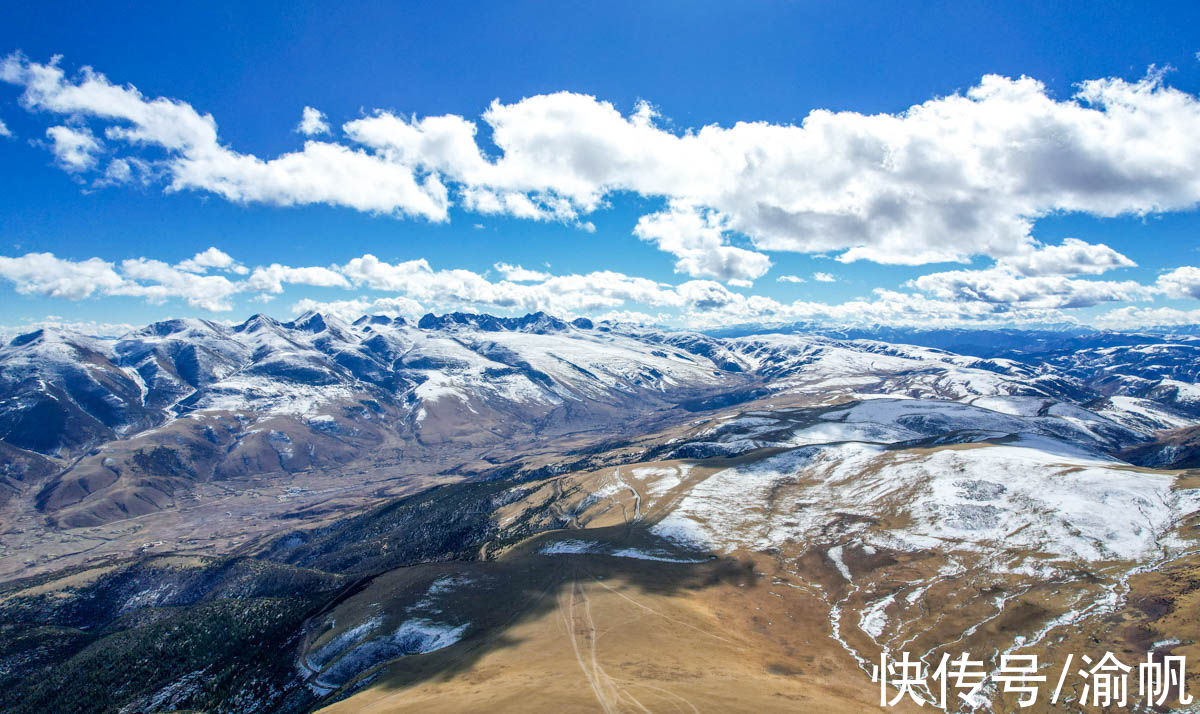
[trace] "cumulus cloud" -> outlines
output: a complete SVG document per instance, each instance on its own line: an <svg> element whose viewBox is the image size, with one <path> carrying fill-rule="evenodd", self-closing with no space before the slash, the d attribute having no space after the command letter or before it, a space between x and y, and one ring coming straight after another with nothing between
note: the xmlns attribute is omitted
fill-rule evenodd
<svg viewBox="0 0 1200 714"><path fill-rule="evenodd" d="M836 278L832 274L825 272L815 272L812 277L815 281L820 282L825 282L827 283L836 282Z"/></svg>
<svg viewBox="0 0 1200 714"><path fill-rule="evenodd" d="M1159 288L1170 297L1177 298L1187 298L1200 299L1200 268L1192 266L1182 266L1160 276L1156 283Z"/></svg>
<svg viewBox="0 0 1200 714"><path fill-rule="evenodd" d="M350 284L346 277L332 269L318 266L304 267L291 267L275 263L268 266L255 268L246 283L249 289L275 294L283 293L285 283L324 287L350 288Z"/></svg>
<svg viewBox="0 0 1200 714"><path fill-rule="evenodd" d="M12 132L2 120L0 120L0 137L9 138L13 136Z"/></svg>
<svg viewBox="0 0 1200 714"><path fill-rule="evenodd" d="M987 303L1040 308L1081 308L1103 303L1152 299L1156 290L1133 281L1107 281L1074 279L1058 275L1029 277L1014 274L1004 269L948 271L923 275L909 282L910 286L939 299L964 302L974 301Z"/></svg>
<svg viewBox="0 0 1200 714"><path fill-rule="evenodd" d="M1091 244L1075 238L1066 238L1059 246L1045 246L1035 243L1024 246L1021 253L1001 259L997 265L1027 276L1101 274L1117 268L1135 267L1136 263L1104 244Z"/></svg>
<svg viewBox="0 0 1200 714"><path fill-rule="evenodd" d="M966 93L928 101L899 114L867 116L851 112L812 111L800 126L742 123L674 134L655 126L653 113L640 108L626 117L607 102L567 92L532 97L507 105L495 101L483 116L501 153L495 161L485 160L474 141L475 125L455 116L406 121L387 114L360 121L373 129L352 134L365 144L389 151L478 190L556 197L568 203L555 209L561 214L591 212L609 193L621 190L678 201L701 210L716 211L724 228L747 235L758 250L842 251L841 260L867 259L907 264L964 259L976 253L1003 258L1031 242L1032 220L1053 211L1082 211L1104 216L1189 208L1200 198L1196 169L1189 163L1200 150L1191 134L1200 119L1196 98L1164 86L1158 73L1137 82L1107 79L1083 83L1072 100L1055 101L1035 79L988 76ZM1167 137L1187 149L1181 154L1159 140ZM498 201L487 210L502 211ZM519 204L515 216L529 210Z"/></svg>
<svg viewBox="0 0 1200 714"><path fill-rule="evenodd" d="M728 220L716 211L703 209L674 200L667 210L641 217L634 228L634 234L643 240L655 243L659 249L677 256L675 271L696 277L711 277L726 281L736 280L749 281L760 277L768 271L771 265L769 258L764 254L729 245L727 240Z"/></svg>
<svg viewBox="0 0 1200 714"><path fill-rule="evenodd" d="M375 290L395 292L425 304L447 307L472 306L503 310L544 311L565 314L616 308L628 303L679 306L684 303L677 290L648 279L629 276L612 271L600 271L584 274L550 276L534 284L521 283L508 279L493 282L474 272L460 269L434 270L425 259L388 263L369 253L336 267L337 271L348 278L354 286Z"/></svg>
<svg viewBox="0 0 1200 714"><path fill-rule="evenodd" d="M323 112L309 106L305 106L302 111L302 118L296 128L296 131L307 136L326 134L330 132L330 127Z"/></svg>
<svg viewBox="0 0 1200 714"><path fill-rule="evenodd" d="M133 178L133 171L131 162L126 159L115 159L108 164L102 182L110 184L116 184L129 183Z"/></svg>
<svg viewBox="0 0 1200 714"><path fill-rule="evenodd" d="M1001 267L933 273L911 281L908 291L876 289L869 296L834 304L799 300L791 302L734 291L717 280L697 279L671 284L611 271L557 275L501 263L493 267L502 276L497 281L466 269L436 269L425 259L389 263L369 254L328 266L287 266L276 263L248 268L215 247L174 265L150 258L131 259L115 264L96 258L73 262L45 252L0 258L0 277L12 282L18 292L76 300L104 295L140 297L154 303L174 298L203 309L227 312L238 294L256 292L255 300L267 300L286 291L287 285L306 285L385 294L322 302L306 299L295 303L300 309L324 309L344 315L384 311L412 316L424 311L477 310L514 313L544 311L565 317L637 315L637 321L684 325L696 328L754 322L804 320L837 323L878 323L936 325L967 324L988 325L1075 321L1071 310L1119 301L1149 300L1160 293L1174 297L1197 297L1200 269L1186 266L1164 274L1153 285L1074 278L1060 275L1026 276ZM1176 313L1160 313L1159 323Z"/></svg>
<svg viewBox="0 0 1200 714"><path fill-rule="evenodd" d="M78 261L60 259L50 253L28 253L19 257L0 256L0 277L13 283L17 292L73 300L84 299L98 292L105 293L122 285L124 281L116 272L112 263L96 258Z"/></svg>
<svg viewBox="0 0 1200 714"><path fill-rule="evenodd" d="M105 121L107 149L132 156L147 147L166 153L161 163L168 190L204 190L234 201L292 205L324 203L370 212L445 221L453 199L475 213L557 221L595 230L585 218L621 191L666 201L666 208L639 219L634 233L675 257L677 271L690 277L746 281L765 274L772 250L835 254L840 261L866 260L907 265L990 256L1025 276L1089 274L1125 265L1126 258L1099 245L1087 249L1067 242L1046 252L1030 233L1036 219L1052 213L1081 212L1103 217L1193 209L1200 200L1200 103L1194 95L1166 86L1157 70L1136 81L1105 77L1080 83L1072 97L1056 98L1037 79L986 75L964 92L935 98L896 113L868 115L849 111L811 110L798 125L748 122L671 131L659 125L656 109L642 102L626 114L602 99L566 91L529 97L507 104L495 100L480 118L495 150L481 149L477 121L456 115L411 117L380 111L343 124L344 141L307 141L301 150L268 159L238 152L219 142L216 119L175 98L148 98L130 85L118 86L87 67L71 78L53 61L42 65L15 54L0 63L0 78L23 88L21 103L31 110ZM86 165L86 153L67 168Z"/></svg>
<svg viewBox="0 0 1200 714"><path fill-rule="evenodd" d="M1155 295L1165 291L1164 276L1156 287L1131 281L1110 281L1079 279L1079 275L1097 275L1114 269L1136 266L1132 260L1103 244L1092 244L1068 237L1058 246L1037 243L1024 247L1020 253L1000 259L991 268L934 272L908 281L907 286L941 300L988 303L1016 308L1065 309L1089 307L1104 303L1151 300Z"/></svg>
<svg viewBox="0 0 1200 714"><path fill-rule="evenodd" d="M166 151L167 158L162 161L168 190L203 190L237 202L256 202L287 206L320 203L348 206L361 211L416 216L437 221L445 220L449 203L447 189L435 175L417 176L413 168L392 162L381 156L340 144L308 141L302 150L267 160L234 151L219 143L216 120L184 102L164 97L149 99L132 86L116 86L104 76L87 67L71 80L55 61L45 64L31 62L19 55L11 55L0 63L0 80L25 87L20 102L29 110L90 117L110 122L104 133L109 142L121 142L130 153L146 146Z"/></svg>
<svg viewBox="0 0 1200 714"><path fill-rule="evenodd" d="M526 269L519 265L514 265L500 262L493 265L493 268L499 272L505 279L515 282L520 282L543 281L551 277L549 273Z"/></svg>
<svg viewBox="0 0 1200 714"><path fill-rule="evenodd" d="M121 261L121 273L124 279L121 285L108 290L108 294L141 297L152 303L163 303L169 298L179 297L192 306L214 311L227 311L232 309L232 296L241 291L242 287L222 275L200 275L182 270L161 261L143 258Z"/></svg>
<svg viewBox="0 0 1200 714"><path fill-rule="evenodd" d="M20 257L0 257L0 277L13 283L17 292L76 300L100 295L141 297L156 304L173 297L207 310L229 311L238 293L253 292L268 296L283 293L287 284L349 289L357 288L392 293L392 297L446 309L462 308L525 311L545 311L566 315L618 309L631 304L696 310L728 299L732 294L717 282L692 280L676 287L611 271L564 275L537 274L538 278L513 272L513 277L530 279L524 283L506 278L495 282L473 271L458 269L436 270L424 259L389 263L367 254L336 266L290 266L275 264L254 267L243 280L208 271L213 268L241 266L230 256L213 248L175 265L147 257L125 260L118 265L96 258L80 261L59 258L49 253L30 253Z"/></svg>
<svg viewBox="0 0 1200 714"><path fill-rule="evenodd" d="M349 284L343 276L330 272L331 277L321 274L322 268L291 269L276 265L260 268L246 280L231 279L225 275L207 273L212 267L235 274L245 274L249 270L218 249L210 248L174 265L159 260L142 257L122 261L116 264L95 257L80 261L60 258L50 253L28 253L19 257L0 256L0 277L12 283L18 293L75 300L99 296L120 296L137 297L156 304L176 297L192 306L213 311L227 311L233 309L233 297L248 290L280 291L271 290L281 281L305 284L328 284L348 288Z"/></svg>
<svg viewBox="0 0 1200 714"><path fill-rule="evenodd" d="M46 129L46 136L51 142L51 149L59 165L70 172L81 172L93 168L97 162L96 154L102 150L102 143L86 128L73 128L65 126L54 126Z"/></svg>
<svg viewBox="0 0 1200 714"><path fill-rule="evenodd" d="M247 268L233 259L230 255L214 247L210 247L204 251L198 253L191 258L181 262L176 266L182 271L197 273L203 273L211 269L218 269L243 274L248 272Z"/></svg>
<svg viewBox="0 0 1200 714"><path fill-rule="evenodd" d="M804 278L794 275L786 274L785 275L781 275L775 280L778 282L797 283L802 283L807 282Z"/></svg>
<svg viewBox="0 0 1200 714"><path fill-rule="evenodd" d="M50 253L29 253L19 258L0 256L0 277L12 282L17 292L73 300L79 300L98 295L142 297L155 304L172 297L181 297L190 305L210 310L228 310L233 308L229 298L241 288L223 276L204 276L180 270L161 261L143 258L122 261L118 270L114 264L97 258L75 261L59 258Z"/></svg>

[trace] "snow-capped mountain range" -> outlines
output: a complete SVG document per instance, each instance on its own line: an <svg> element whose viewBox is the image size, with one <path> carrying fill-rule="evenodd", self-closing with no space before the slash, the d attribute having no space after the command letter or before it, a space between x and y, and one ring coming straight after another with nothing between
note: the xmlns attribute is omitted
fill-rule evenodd
<svg viewBox="0 0 1200 714"><path fill-rule="evenodd" d="M39 483L35 506L65 526L106 522L163 508L188 484L247 475L344 468L353 463L403 462L428 474L501 462L530 445L561 438L609 439L695 413L750 403L824 405L882 396L945 400L985 406L998 397L1038 397L1045 413L1076 421L1080 412L1112 453L1137 447L1145 460L1163 459L1149 445L1157 433L1200 423L1200 339L1124 336L1084 348L1073 335L1068 347L1024 356L1000 347L1001 356L964 355L929 347L792 332L723 337L577 320L569 323L539 312L516 319L470 314L427 315L415 324L378 314L350 322L311 312L285 324L259 314L234 327L197 319L160 321L117 338L96 338L63 330L43 329L16 337L0 350L0 436L6 497Z"/></svg>

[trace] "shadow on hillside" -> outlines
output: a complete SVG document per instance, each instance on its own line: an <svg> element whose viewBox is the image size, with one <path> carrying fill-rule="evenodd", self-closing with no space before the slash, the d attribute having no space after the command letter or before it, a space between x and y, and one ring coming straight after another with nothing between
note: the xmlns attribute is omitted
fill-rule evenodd
<svg viewBox="0 0 1200 714"><path fill-rule="evenodd" d="M523 625L553 614L578 595L576 586L608 589L629 600L632 609L651 610L639 600L645 596L668 597L722 585L754 588L757 580L752 562L680 549L638 527L616 527L548 532L533 538L494 561L453 562L418 565L383 574L310 621L308 656L316 655L323 672L309 680L336 690L320 703L326 705L360 690L366 683L391 692L435 679L447 679L472 670L488 654L524 644L513 632ZM454 625L469 623L460 642L425 654L406 654L382 645L399 624L422 619ZM386 623L368 636L336 652L338 635L381 613ZM328 623L336 623L336 630L324 631ZM435 593L438 582L450 583Z"/></svg>
<svg viewBox="0 0 1200 714"><path fill-rule="evenodd" d="M535 508L525 512L530 521L503 537L492 520L498 509L522 494L520 481L464 482L432 488L323 527L284 533L252 554L221 558L158 556L135 559L119 565L68 570L11 586L0 606L0 709L13 712L155 710L159 695L170 693L172 708L218 710L234 701L255 703L248 711L302 711L333 702L389 662L387 675L374 685L394 689L471 670L488 653L522 644L513 633L516 627L553 613L561 596L580 584L613 588L628 596L668 596L726 584L754 587L753 564L680 549L650 534L643 525L539 532L534 521L548 514ZM400 624L413 619L456 626L468 622L458 643L419 655L413 641L395 643L398 648L376 647L330 676L327 667L370 639L394 634ZM340 632L370 618L376 610L387 615L378 629L349 639L316 668L307 685L327 676L331 686L307 688L296 679L297 667ZM174 687L196 672L208 672L206 688ZM499 560L479 559L484 544L511 547ZM454 585L432 593L434 582L449 576ZM276 693L264 699L265 683ZM109 662L138 663L111 668ZM557 542L559 552L544 552Z"/></svg>

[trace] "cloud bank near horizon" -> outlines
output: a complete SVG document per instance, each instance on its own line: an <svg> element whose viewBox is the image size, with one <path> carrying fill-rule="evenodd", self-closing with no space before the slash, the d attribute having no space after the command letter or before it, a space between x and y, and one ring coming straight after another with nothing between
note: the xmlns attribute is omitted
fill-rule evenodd
<svg viewBox="0 0 1200 714"><path fill-rule="evenodd" d="M1070 310L1121 302L1151 302L1158 296L1200 299L1200 268L1186 266L1161 274L1153 284L1071 277L1096 270L1096 261L1122 265L1129 260L1106 246L1066 240L1061 246L1045 246L1027 255L1020 265L1000 263L991 268L930 273L908 282L906 291L875 289L870 297L833 304L801 300L785 302L764 296L743 294L712 280L688 280L674 285L608 270L559 275L499 262L484 274L462 269L435 269L424 259L389 263L369 254L327 266L246 265L214 246L174 265L145 256L114 263L95 257L84 260L62 259L50 253L30 253L17 257L0 256L0 278L11 282L18 293L73 300L110 296L136 297L157 304L176 298L199 309L225 313L233 309L235 296L252 295L255 302L269 302L293 284L361 293L351 298L323 301L304 299L293 304L293 312L317 309L348 317L377 312L416 316L429 311L478 310L508 313L543 311L569 318L579 316L694 327L704 327L761 321L815 321L839 323L972 324L1075 321ZM1154 315L1158 325L1200 322L1200 311L1125 306L1099 317L1098 324L1144 326L1147 315ZM834 276L818 273L814 280L833 280ZM1028 265L1042 266L1030 276ZM798 276L780 276L794 283Z"/></svg>

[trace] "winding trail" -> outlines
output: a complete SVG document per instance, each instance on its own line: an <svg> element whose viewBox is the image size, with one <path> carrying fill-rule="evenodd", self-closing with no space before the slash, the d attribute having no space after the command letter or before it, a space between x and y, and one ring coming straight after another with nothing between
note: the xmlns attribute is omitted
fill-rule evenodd
<svg viewBox="0 0 1200 714"><path fill-rule="evenodd" d="M603 633L599 632L592 611L592 603L585 586L579 579L575 579L558 595L559 611L576 660L600 707L607 714L613 714L624 711L639 711L650 714L651 710L629 690L634 687L640 687L670 698L677 710L696 714L700 711L691 701L681 695L658 686L615 678L608 674L601 663L598 642ZM593 576L593 581L630 602L646 613L666 617L660 613L620 593Z"/></svg>

